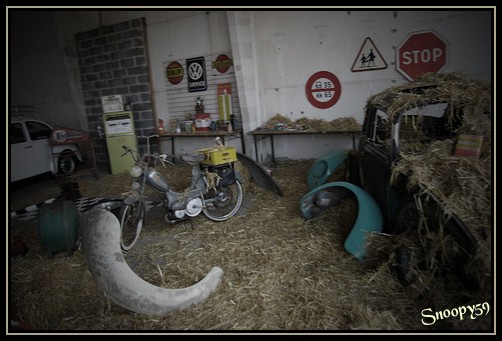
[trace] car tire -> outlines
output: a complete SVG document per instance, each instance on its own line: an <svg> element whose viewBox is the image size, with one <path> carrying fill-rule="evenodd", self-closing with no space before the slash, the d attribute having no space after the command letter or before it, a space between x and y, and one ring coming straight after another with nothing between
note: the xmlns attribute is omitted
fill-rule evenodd
<svg viewBox="0 0 502 341"><path fill-rule="evenodd" d="M57 174L60 175L67 175L72 173L75 171L76 167L75 157L73 153L69 152L64 152L58 157L57 164Z"/></svg>

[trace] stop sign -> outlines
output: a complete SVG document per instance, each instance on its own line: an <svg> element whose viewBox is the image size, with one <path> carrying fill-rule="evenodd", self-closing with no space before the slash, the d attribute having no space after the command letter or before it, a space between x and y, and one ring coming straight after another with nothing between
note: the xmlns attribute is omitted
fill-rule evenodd
<svg viewBox="0 0 502 341"><path fill-rule="evenodd" d="M410 34L399 47L397 51L397 70L411 81L420 76L428 72L437 73L446 65L447 59L447 42L436 33L432 31L423 31L421 32L415 32Z"/></svg>

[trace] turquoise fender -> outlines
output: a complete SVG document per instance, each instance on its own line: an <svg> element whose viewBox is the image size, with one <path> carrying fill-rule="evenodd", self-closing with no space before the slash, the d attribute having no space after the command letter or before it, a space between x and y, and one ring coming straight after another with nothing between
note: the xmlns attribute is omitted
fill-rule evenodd
<svg viewBox="0 0 502 341"><path fill-rule="evenodd" d="M309 170L307 177L307 182L309 189L313 189L325 183L326 181L347 158L347 151L338 150L323 156L315 161Z"/></svg>
<svg viewBox="0 0 502 341"><path fill-rule="evenodd" d="M356 197L358 204L358 211L356 220L354 225L344 244L346 250L360 260L363 260L367 253L365 247L367 233L374 232L381 232L383 227L383 219L381 211L374 199L365 191L361 188L353 184L346 182L332 182L320 186L312 190L303 197L300 204L303 215L307 221L314 218L324 211L327 207L336 205L344 196L337 195L337 191L326 191L326 189L343 188L352 192Z"/></svg>

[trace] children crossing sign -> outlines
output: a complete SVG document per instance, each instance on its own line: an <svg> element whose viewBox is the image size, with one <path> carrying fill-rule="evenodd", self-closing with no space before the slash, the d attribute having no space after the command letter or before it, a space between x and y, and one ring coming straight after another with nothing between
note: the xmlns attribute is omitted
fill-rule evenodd
<svg viewBox="0 0 502 341"><path fill-rule="evenodd" d="M353 64L352 69L353 72L366 71L383 69L387 69L387 64L376 47L371 38L367 37L364 41L362 46Z"/></svg>

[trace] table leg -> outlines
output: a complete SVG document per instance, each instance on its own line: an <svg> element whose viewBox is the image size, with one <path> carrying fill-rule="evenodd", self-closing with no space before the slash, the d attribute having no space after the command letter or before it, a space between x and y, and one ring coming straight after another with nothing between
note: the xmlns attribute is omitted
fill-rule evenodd
<svg viewBox="0 0 502 341"><path fill-rule="evenodd" d="M257 136L255 135L253 135L254 142L255 152L255 160L258 164L259 160L258 162L258 156L257 141Z"/></svg>
<svg viewBox="0 0 502 341"><path fill-rule="evenodd" d="M240 133L241 145L242 149L242 153L245 155L246 155L246 151L244 137L243 131L241 129Z"/></svg>
<svg viewBox="0 0 502 341"><path fill-rule="evenodd" d="M348 136L352 139L352 143L353 149L354 151L356 147L356 137L357 137L356 133L352 132L350 133L346 133L343 135Z"/></svg>
<svg viewBox="0 0 502 341"><path fill-rule="evenodd" d="M175 163L175 138L173 137L171 138L172 148L172 162Z"/></svg>
<svg viewBox="0 0 502 341"><path fill-rule="evenodd" d="M272 162L275 166L275 155L274 140L273 135L270 135L271 140L271 144L272 158Z"/></svg>

